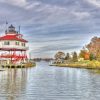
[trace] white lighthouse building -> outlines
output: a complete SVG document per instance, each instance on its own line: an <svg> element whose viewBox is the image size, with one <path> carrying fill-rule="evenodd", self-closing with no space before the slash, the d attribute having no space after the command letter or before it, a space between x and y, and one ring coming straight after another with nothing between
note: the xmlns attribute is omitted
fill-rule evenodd
<svg viewBox="0 0 100 100"><path fill-rule="evenodd" d="M27 59L27 53L26 52L28 49L27 45L28 41L24 39L23 40L23 35L17 32L14 26L12 25L11 24L5 32L4 36L1 36L0 39L0 51L2 52L0 56L1 59L5 59L5 61L7 61L6 63L8 63L8 61L9 59L9 63L13 63L13 64L23 62Z"/></svg>

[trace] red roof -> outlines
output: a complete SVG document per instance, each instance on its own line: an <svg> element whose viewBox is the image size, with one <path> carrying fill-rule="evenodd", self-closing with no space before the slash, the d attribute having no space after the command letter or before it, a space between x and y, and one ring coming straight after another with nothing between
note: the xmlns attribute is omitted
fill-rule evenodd
<svg viewBox="0 0 100 100"><path fill-rule="evenodd" d="M0 40L15 40L23 42L29 42L27 40L20 38L19 39L17 35L6 35L1 37L0 36Z"/></svg>

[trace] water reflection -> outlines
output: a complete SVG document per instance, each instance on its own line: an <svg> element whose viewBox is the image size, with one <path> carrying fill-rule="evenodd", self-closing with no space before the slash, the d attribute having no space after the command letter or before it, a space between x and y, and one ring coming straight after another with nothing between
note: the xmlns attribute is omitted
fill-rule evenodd
<svg viewBox="0 0 100 100"><path fill-rule="evenodd" d="M100 70L96 69L94 70L90 70L91 73L96 74L100 74Z"/></svg>
<svg viewBox="0 0 100 100"><path fill-rule="evenodd" d="M1 94L0 99L2 96L2 100L4 99L5 100L18 100L17 97L18 96L20 96L21 95L24 90L25 92L27 81L27 69L9 69L5 72L2 72L0 78L0 84L1 82L0 87L0 96Z"/></svg>
<svg viewBox="0 0 100 100"><path fill-rule="evenodd" d="M62 68L50 66L49 67L47 62L39 62L38 64L37 62L37 67L29 69L10 69L6 71L2 72L0 72L0 100L100 100L100 74L93 73L91 70L81 69L66 68Z"/></svg>

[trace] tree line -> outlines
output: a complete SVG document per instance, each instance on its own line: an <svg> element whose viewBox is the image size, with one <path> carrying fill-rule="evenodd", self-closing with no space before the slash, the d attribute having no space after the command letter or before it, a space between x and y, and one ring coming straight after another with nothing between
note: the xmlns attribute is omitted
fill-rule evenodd
<svg viewBox="0 0 100 100"><path fill-rule="evenodd" d="M100 61L100 38L96 37L93 37L90 42L90 43L86 45L86 46L82 48L82 51L81 49L79 54L75 51L71 53L65 53L61 51L57 52L55 55L55 60L59 62L62 61L66 60L67 61L72 62L70 61L76 62L81 59L86 60L91 60L89 61L93 60L97 60Z"/></svg>

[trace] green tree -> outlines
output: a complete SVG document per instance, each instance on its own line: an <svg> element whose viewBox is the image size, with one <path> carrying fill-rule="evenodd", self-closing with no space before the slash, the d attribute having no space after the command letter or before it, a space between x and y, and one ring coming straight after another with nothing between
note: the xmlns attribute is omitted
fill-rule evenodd
<svg viewBox="0 0 100 100"><path fill-rule="evenodd" d="M65 60L69 60L70 58L70 54L68 52L65 57Z"/></svg>
<svg viewBox="0 0 100 100"><path fill-rule="evenodd" d="M93 53L90 53L90 59L91 61L95 59L95 55L94 57Z"/></svg>
<svg viewBox="0 0 100 100"><path fill-rule="evenodd" d="M72 60L73 62L77 62L78 61L78 57L76 52L73 52L72 55Z"/></svg>

